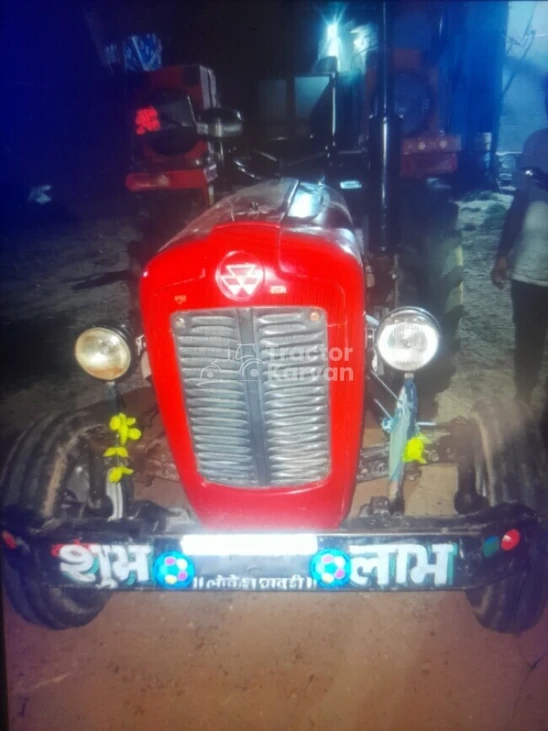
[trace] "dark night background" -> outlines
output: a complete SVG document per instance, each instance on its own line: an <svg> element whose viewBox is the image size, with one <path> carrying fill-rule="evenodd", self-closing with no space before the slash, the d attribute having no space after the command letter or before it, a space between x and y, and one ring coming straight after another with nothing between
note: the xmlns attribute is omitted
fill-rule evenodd
<svg viewBox="0 0 548 731"><path fill-rule="evenodd" d="M119 42L130 35L154 32L162 39L163 65L199 63L214 69L223 105L241 109L250 124L257 111L256 82L260 79L310 72L317 57L318 44L325 35L326 23L342 12L357 23L366 22L379 3L346 3L279 0L244 2L237 0L206 0L202 2L103 0L55 0L51 4L35 0L4 3L2 22L2 118L1 129L3 182L17 182L21 187L52 183L57 197L68 205L85 195L94 198L121 194L127 165L129 136L127 132L124 101L130 74L113 75L101 62L100 53L108 43ZM501 85L513 79L502 108L500 139L505 150L518 151L529 133L546 124L538 80L548 64L548 13L540 2L510 2L507 29L505 2L465 2L453 4L467 10L466 39L468 43L453 101L453 133L461 134L466 147L475 134L491 130L497 135L497 96ZM501 83L496 48L505 35L519 39L534 14L535 45L525 60L518 44L506 60ZM405 37L407 45L416 47L422 44L415 24ZM91 10L97 20L92 37L87 19ZM9 196L2 195L4 209L9 208Z"/></svg>
<svg viewBox="0 0 548 731"><path fill-rule="evenodd" d="M124 131L123 78L114 78L102 65L86 21L87 3L62 0L50 5L34 0L21 3L7 3L3 9L2 38L2 152L4 176L24 184L52 183L64 199L83 189L90 195L112 193L122 188L127 141ZM172 2L154 3L124 2L113 4L104 1L93 4L101 21L98 39L100 43L109 43L135 33L156 32L163 41L163 64L197 62L215 69L223 103L245 109L250 106L253 83L262 77L309 71L316 57L318 39L325 24L321 12L329 13L334 6L285 2Z"/></svg>

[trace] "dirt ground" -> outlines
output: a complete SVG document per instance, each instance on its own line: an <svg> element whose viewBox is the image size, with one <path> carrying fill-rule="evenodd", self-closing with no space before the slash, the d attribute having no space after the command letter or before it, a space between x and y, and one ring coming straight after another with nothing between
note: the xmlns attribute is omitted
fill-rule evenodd
<svg viewBox="0 0 548 731"><path fill-rule="evenodd" d="M193 730L263 731L428 731L432 730L535 731L548 730L548 610L537 628L519 637L500 636L482 629L476 622L463 594L458 593L268 595L231 593L182 595L150 594L116 595L97 619L85 629L54 632L28 625L4 602L11 731ZM86 288L92 279L126 267L124 245L133 235L130 217L87 215L81 219L4 235L0 255L2 285L0 324L3 343L0 436L5 445L13 433L53 408L82 405L100 399L102 388L80 373L71 361L71 344L76 331L96 318L123 314L127 306L125 282L113 281L99 288ZM465 245L467 307L458 372L452 386L440 401L440 419L465 414L476 397L512 391L512 329L508 292L499 292L489 284L489 267L508 196L482 196L462 202L460 219ZM455 476L451 468L431 467L410 488L411 507L444 510L449 504Z"/></svg>

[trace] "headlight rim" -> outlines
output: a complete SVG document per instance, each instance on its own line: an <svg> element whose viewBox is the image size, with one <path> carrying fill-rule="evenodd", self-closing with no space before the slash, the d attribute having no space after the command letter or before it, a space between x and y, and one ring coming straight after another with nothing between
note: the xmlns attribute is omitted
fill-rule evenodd
<svg viewBox="0 0 548 731"><path fill-rule="evenodd" d="M374 349L380 359L390 368L400 373L416 373L432 363L438 355L442 339L442 331L438 320L427 310L423 308L409 305L404 305L393 310L383 318L376 329L374 340ZM433 354L427 362L417 368L400 368L395 366L384 357L379 347L379 338L387 324L394 324L389 321L400 315L404 315L406 312L411 314L423 316L434 328L437 334L437 340L436 347Z"/></svg>
<svg viewBox="0 0 548 731"><path fill-rule="evenodd" d="M126 378L132 374L137 364L137 353L135 340L130 329L123 323L110 320L99 320L80 329L74 341L73 351L73 355L79 367L86 375L95 380L103 383L114 382L118 382ZM109 330L113 332L121 338L128 350L129 354L129 363L127 368L122 375L112 378L102 378L91 373L83 367L77 355L77 344L83 334L89 331L99 328Z"/></svg>

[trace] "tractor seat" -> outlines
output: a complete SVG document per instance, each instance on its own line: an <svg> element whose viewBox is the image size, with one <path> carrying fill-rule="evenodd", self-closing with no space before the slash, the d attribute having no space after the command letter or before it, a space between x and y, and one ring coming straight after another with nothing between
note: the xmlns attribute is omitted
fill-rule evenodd
<svg viewBox="0 0 548 731"><path fill-rule="evenodd" d="M241 113L237 110L221 107L214 107L202 111L199 116L198 127L200 134L215 140L221 140L229 138L235 138L243 136L243 121Z"/></svg>
<svg viewBox="0 0 548 731"><path fill-rule="evenodd" d="M210 141L216 152L219 174L218 187L228 194L232 189L232 182L230 174L234 150L234 140L243 136L243 120L241 114L237 110L221 107L205 109L199 114L198 129L203 138Z"/></svg>

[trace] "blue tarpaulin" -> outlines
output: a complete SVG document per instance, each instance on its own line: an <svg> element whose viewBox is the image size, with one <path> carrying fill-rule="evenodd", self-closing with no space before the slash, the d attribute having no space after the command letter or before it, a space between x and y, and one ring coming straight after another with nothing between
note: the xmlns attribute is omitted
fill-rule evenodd
<svg viewBox="0 0 548 731"><path fill-rule="evenodd" d="M152 71L159 69L162 65L162 44L160 38L154 33L140 35L133 35L124 40L122 44L111 44L106 50L109 63L123 65L124 70L129 72Z"/></svg>

